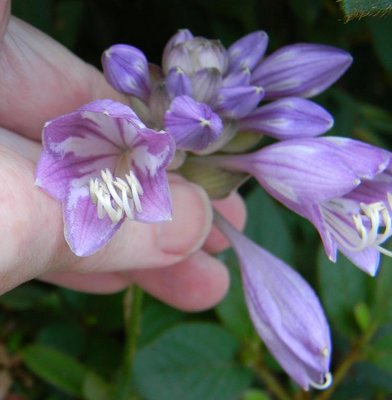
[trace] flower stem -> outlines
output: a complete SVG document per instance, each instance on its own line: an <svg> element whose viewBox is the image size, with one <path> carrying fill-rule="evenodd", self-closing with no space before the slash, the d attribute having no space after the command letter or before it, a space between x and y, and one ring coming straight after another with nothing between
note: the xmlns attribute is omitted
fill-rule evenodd
<svg viewBox="0 0 392 400"><path fill-rule="evenodd" d="M291 395L285 391L282 385L270 371L266 368L262 362L258 361L254 366L257 373L266 385L269 391L275 395L277 400L292 400Z"/></svg>
<svg viewBox="0 0 392 400"><path fill-rule="evenodd" d="M132 383L132 374L134 358L137 348L137 338L140 332L141 310L142 306L143 290L133 284L126 292L124 298L124 309L125 331L125 341L123 365L120 372L119 382L117 388L117 393L116 400L129 400L138 398L133 394Z"/></svg>

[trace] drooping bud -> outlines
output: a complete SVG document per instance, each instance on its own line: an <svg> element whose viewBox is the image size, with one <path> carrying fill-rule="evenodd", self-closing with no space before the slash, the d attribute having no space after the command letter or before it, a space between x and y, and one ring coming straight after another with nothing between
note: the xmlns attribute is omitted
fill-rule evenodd
<svg viewBox="0 0 392 400"><path fill-rule="evenodd" d="M331 350L330 330L321 305L314 291L300 275L286 264L258 246L239 232L219 214L215 213L214 218L214 223L228 239L236 253L240 264L247 306L254 325L259 335L267 347L290 377L306 390L312 387L319 389L325 389L330 385L332 379L329 369Z"/></svg>

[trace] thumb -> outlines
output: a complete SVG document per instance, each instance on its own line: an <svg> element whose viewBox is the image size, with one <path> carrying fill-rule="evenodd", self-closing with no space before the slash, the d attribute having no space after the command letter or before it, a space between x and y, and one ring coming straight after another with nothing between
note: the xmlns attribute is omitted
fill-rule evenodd
<svg viewBox="0 0 392 400"><path fill-rule="evenodd" d="M2 40L5 30L7 26L10 14L10 1L8 0L0 0L0 40Z"/></svg>

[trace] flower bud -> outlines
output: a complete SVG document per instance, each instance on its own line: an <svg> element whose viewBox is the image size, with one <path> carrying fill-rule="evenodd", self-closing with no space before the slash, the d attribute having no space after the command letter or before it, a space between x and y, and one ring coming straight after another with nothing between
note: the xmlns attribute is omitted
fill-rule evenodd
<svg viewBox="0 0 392 400"><path fill-rule="evenodd" d="M247 306L254 325L259 335L267 347L290 377L296 381L303 389L308 390L311 386L319 389L323 389L329 386L332 380L329 369L331 350L330 330L322 308L314 291L300 275L287 265L254 243L239 232L222 217L216 213L214 217L214 223L229 240L238 257L241 269Z"/></svg>

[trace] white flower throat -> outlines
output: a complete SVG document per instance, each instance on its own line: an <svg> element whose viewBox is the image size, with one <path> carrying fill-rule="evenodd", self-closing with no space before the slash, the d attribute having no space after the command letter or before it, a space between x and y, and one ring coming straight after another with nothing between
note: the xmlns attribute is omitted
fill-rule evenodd
<svg viewBox="0 0 392 400"><path fill-rule="evenodd" d="M110 170L106 169L101 171L101 179L97 178L91 178L89 182L89 189L92 202L96 204L98 217L101 219L106 215L115 223L121 220L125 214L130 219L134 219L135 212L142 213L142 205L140 199L144 192L140 182L131 169L128 173L122 172L129 168L128 163L128 152L125 152L119 159L115 172L116 177L114 178ZM124 178L117 177L122 175Z"/></svg>

